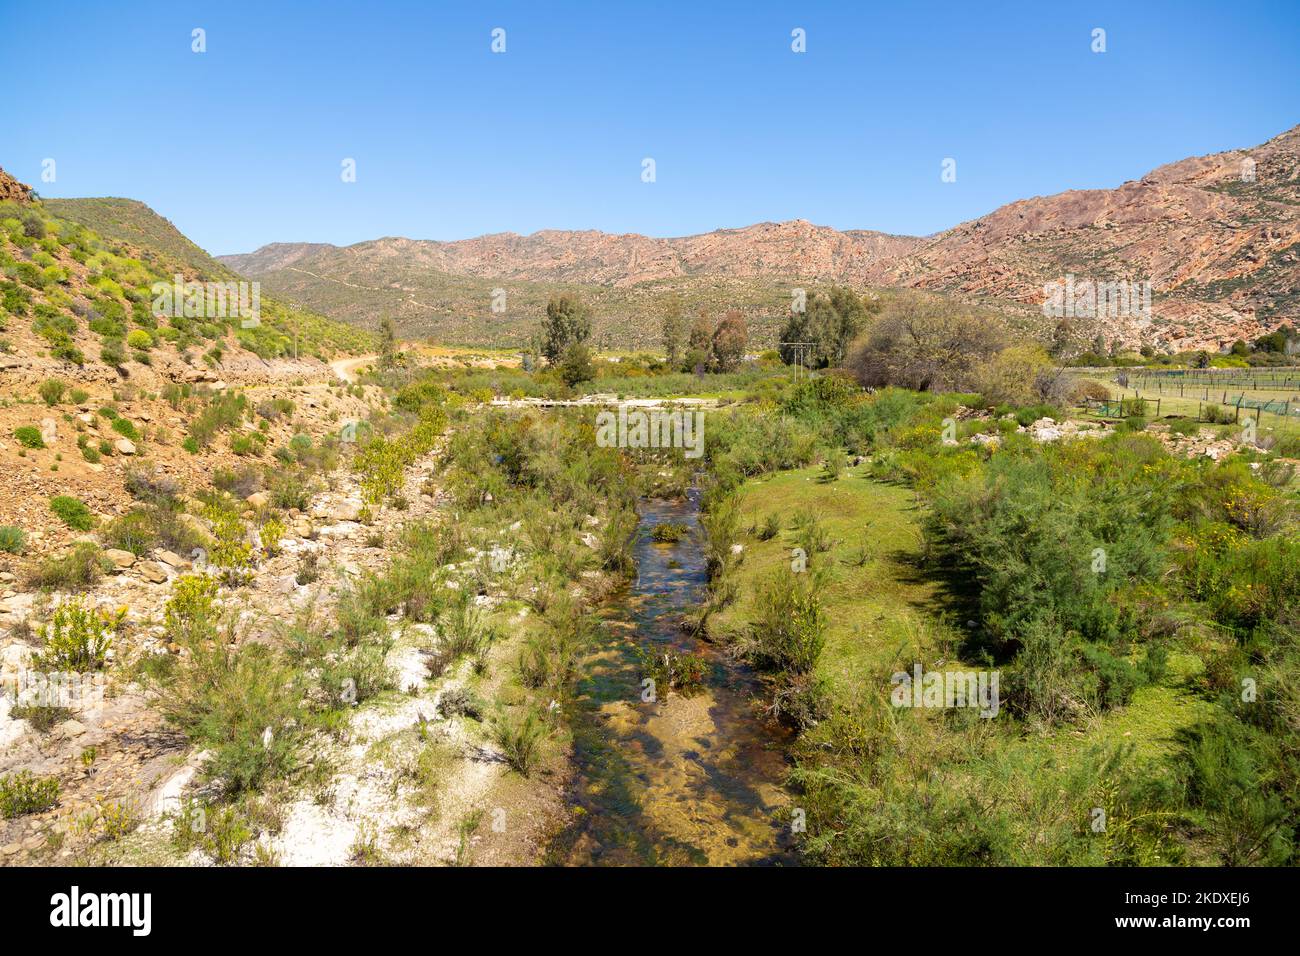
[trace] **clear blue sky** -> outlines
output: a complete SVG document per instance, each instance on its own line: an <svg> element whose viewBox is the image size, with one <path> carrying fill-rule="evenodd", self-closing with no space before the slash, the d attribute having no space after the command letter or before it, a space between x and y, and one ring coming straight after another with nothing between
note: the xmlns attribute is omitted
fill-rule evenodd
<svg viewBox="0 0 1300 956"><path fill-rule="evenodd" d="M1118 184L1167 161L1260 142L1300 122L1300 2L957 2L825 3L713 2L490 3L388 2L0 2L0 57L7 87L0 104L0 165L49 196L128 196L148 203L212 253L244 252L270 241L354 242L389 235L453 240L489 232L587 228L671 236L796 217L831 226L927 235L1026 196ZM192 28L207 30L207 53L191 53ZM57 160L57 182L40 183L41 160ZM957 159L957 183L940 182L941 161ZM807 53L791 52L791 29L807 30ZM339 180L344 157L357 160L357 183ZM494 27L506 29L506 54L489 50ZM1093 28L1106 29L1107 53L1090 51ZM657 182L641 182L642 158L656 159Z"/></svg>

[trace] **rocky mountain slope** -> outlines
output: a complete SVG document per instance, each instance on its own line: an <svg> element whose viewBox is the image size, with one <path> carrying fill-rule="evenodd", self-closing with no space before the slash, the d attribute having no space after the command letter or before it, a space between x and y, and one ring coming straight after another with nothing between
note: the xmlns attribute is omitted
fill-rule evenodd
<svg viewBox="0 0 1300 956"><path fill-rule="evenodd" d="M879 261L867 274L870 282L1009 299L1034 305L1043 302L1043 286L1073 273L1076 279L1150 281L1154 296L1153 322L1125 330L1146 340L1162 340L1174 348L1229 345L1236 337L1252 337L1300 314L1300 130L1298 126L1258 147L1186 159L1156 169L1139 180L1108 190L1077 190L1016 202L933 237L894 261Z"/></svg>
<svg viewBox="0 0 1300 956"><path fill-rule="evenodd" d="M582 291L605 312L606 330L628 348L642 343L648 300L681 294L689 308L727 307L726 295L734 295L761 332L778 324L795 285L839 282L859 287L901 286L991 300L1036 313L1044 301L1044 286L1072 274L1077 281L1152 283L1152 313L1102 317L1095 331L1130 344L1153 342L1173 349L1223 346L1295 318L1300 307L1300 133L1299 126L1260 146L1178 161L1113 190L1075 190L1016 202L927 239L834 229L798 220L668 239L593 231L542 231L525 237L505 232L450 243L387 237L346 247L309 243L276 243L248 254L218 257L234 270L262 280L269 289L351 321L372 321L379 309L396 315L408 334L447 335L455 339L508 338L529 328L551 291ZM523 306L507 318L491 311L491 289L499 284Z"/></svg>

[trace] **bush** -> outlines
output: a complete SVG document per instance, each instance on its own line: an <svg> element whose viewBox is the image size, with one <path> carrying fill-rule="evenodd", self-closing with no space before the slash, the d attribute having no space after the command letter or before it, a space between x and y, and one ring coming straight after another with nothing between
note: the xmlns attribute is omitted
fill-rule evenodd
<svg viewBox="0 0 1300 956"><path fill-rule="evenodd" d="M39 429L33 426L21 426L13 431L13 436L24 448L33 449L42 449L46 447Z"/></svg>
<svg viewBox="0 0 1300 956"><path fill-rule="evenodd" d="M677 523L661 523L655 525L651 530L651 537L653 541L664 543L676 543L686 536L689 530L685 524Z"/></svg>
<svg viewBox="0 0 1300 956"><path fill-rule="evenodd" d="M130 348L142 351L147 351L153 348L154 341L151 335L143 329L133 329L126 337L126 343Z"/></svg>
<svg viewBox="0 0 1300 956"><path fill-rule="evenodd" d="M795 574L786 568L774 573L766 586L757 593L756 618L743 648L756 667L760 669L805 674L812 673L825 645L827 622L816 578L810 573Z"/></svg>
<svg viewBox="0 0 1300 956"><path fill-rule="evenodd" d="M48 558L30 574L28 581L31 587L65 590L77 590L87 588L99 580L105 570L103 557L98 546L89 542L80 542L70 551L61 556Z"/></svg>
<svg viewBox="0 0 1300 956"><path fill-rule="evenodd" d="M86 504L79 499L72 496L60 495L50 498L50 508L64 523L69 528L80 531L87 531L94 527L96 520Z"/></svg>
<svg viewBox="0 0 1300 956"><path fill-rule="evenodd" d="M57 404L62 400L67 389L67 384L61 380L52 378L44 380L39 388L39 394L46 404L52 406Z"/></svg>
<svg viewBox="0 0 1300 956"><path fill-rule="evenodd" d="M44 645L43 650L32 658L35 666L39 670L82 672L102 670L115 633L125 618L125 608L113 614L102 610L85 606L80 598L63 602L55 611L49 625L40 628L39 633Z"/></svg>
<svg viewBox="0 0 1300 956"><path fill-rule="evenodd" d="M168 721L188 735L197 746L212 751L204 770L205 777L219 782L227 793L236 794L256 790L272 779L284 778L295 766L295 749L302 733L302 714L299 703L303 696L300 675L281 660L269 646L254 643L235 649L223 641L192 641L178 664L174 678L160 688L160 707Z"/></svg>
<svg viewBox="0 0 1300 956"><path fill-rule="evenodd" d="M142 466L128 468L124 480L126 490L135 498L149 503L164 504L173 501L181 490L180 484L173 478L167 475L159 469Z"/></svg>
<svg viewBox="0 0 1300 956"><path fill-rule="evenodd" d="M126 363L126 354L120 339L114 338L103 339L100 351L101 362L115 368L119 368Z"/></svg>
<svg viewBox="0 0 1300 956"><path fill-rule="evenodd" d="M164 608L164 627L172 641L183 644L210 634L213 626L213 605L219 591L219 585L215 578L205 574L187 574L177 578L172 587L172 594Z"/></svg>
<svg viewBox="0 0 1300 956"><path fill-rule="evenodd" d="M15 526L0 526L0 552L15 554L21 554L25 548L26 538L25 533L22 529Z"/></svg>
<svg viewBox="0 0 1300 956"><path fill-rule="evenodd" d="M128 551L139 558L158 545L158 536L151 517L147 512L137 509L115 519L107 524L103 530L103 539L110 547Z"/></svg>
<svg viewBox="0 0 1300 956"><path fill-rule="evenodd" d="M847 366L853 370L861 384L869 387L900 386L921 391L956 391L971 386L973 370L980 368L1002 349L1006 336L1005 324L997 313L986 313L934 297L911 293L898 297L886 305L879 318L851 351Z"/></svg>
<svg viewBox="0 0 1300 956"><path fill-rule="evenodd" d="M530 706L522 718L501 714L492 722L492 738L502 750L509 765L526 778L540 759L542 747L547 731L535 708Z"/></svg>
<svg viewBox="0 0 1300 956"><path fill-rule="evenodd" d="M53 776L41 778L35 777L30 771L23 770L0 778L0 815L7 819L12 819L26 814L43 812L55 806L58 800L60 789L58 778Z"/></svg>
<svg viewBox="0 0 1300 956"><path fill-rule="evenodd" d="M132 422L125 418L120 416L113 419L111 425L112 429L124 437L134 442L139 441L140 437L139 432Z"/></svg>

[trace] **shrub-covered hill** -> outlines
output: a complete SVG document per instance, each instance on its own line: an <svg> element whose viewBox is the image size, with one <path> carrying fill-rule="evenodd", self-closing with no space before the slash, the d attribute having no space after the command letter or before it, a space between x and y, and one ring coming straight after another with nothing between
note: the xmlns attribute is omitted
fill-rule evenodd
<svg viewBox="0 0 1300 956"><path fill-rule="evenodd" d="M9 185L0 204L0 370L39 377L54 372L92 379L126 375L143 366L164 366L167 378L219 377L229 363L237 368L248 361L301 356L327 360L336 354L366 350L372 342L368 333L262 295L259 325L243 329L238 316L212 317L155 316L153 285L160 282L172 283L178 274L187 282L230 281L233 276L145 206L121 201L63 201L54 205L27 196L25 189L0 170L0 177ZM77 220L101 221L116 234L107 236ZM57 214L55 209L76 214L76 219Z"/></svg>

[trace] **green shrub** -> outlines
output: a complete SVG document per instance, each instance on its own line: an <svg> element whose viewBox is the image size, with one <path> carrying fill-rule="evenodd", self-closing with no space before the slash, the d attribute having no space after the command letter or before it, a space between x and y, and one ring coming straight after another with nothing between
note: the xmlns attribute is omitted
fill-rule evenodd
<svg viewBox="0 0 1300 956"><path fill-rule="evenodd" d="M526 778L540 759L543 744L547 736L547 731L535 708L529 706L522 718L505 714L498 715L492 723L492 738L503 751L508 764Z"/></svg>
<svg viewBox="0 0 1300 956"><path fill-rule="evenodd" d="M44 560L29 576L29 583L32 587L62 590L79 590L87 588L99 580L105 570L105 561L98 546L90 542L80 542L74 548L60 556L52 556Z"/></svg>
<svg viewBox="0 0 1300 956"><path fill-rule="evenodd" d="M230 448L235 455L246 456L259 454L263 450L265 441L257 432L240 432L230 436Z"/></svg>
<svg viewBox="0 0 1300 956"><path fill-rule="evenodd" d="M655 525L651 530L651 537L653 541L664 543L676 543L688 534L689 528L683 523L661 523Z"/></svg>
<svg viewBox="0 0 1300 956"><path fill-rule="evenodd" d="M153 338L146 330L137 328L128 333L126 337L126 344L130 348L146 352L154 347L154 342Z"/></svg>
<svg viewBox="0 0 1300 956"><path fill-rule="evenodd" d="M95 517L86 504L79 499L72 496L61 495L50 498L50 508L64 523L69 528L80 531L87 531L94 527L96 521Z"/></svg>
<svg viewBox="0 0 1300 956"><path fill-rule="evenodd" d="M296 766L295 752L303 730L301 702L303 691L301 675L282 661L273 649L261 644L247 644L237 649L222 641L197 640L190 643L171 680L160 688L160 708L169 722L187 734L196 745L212 752L203 772L206 778L220 782L226 792L234 794L257 790L270 780L286 777Z"/></svg>
<svg viewBox="0 0 1300 956"><path fill-rule="evenodd" d="M19 527L5 525L0 527L0 552L15 554L21 554L25 548L26 538L25 532Z"/></svg>
<svg viewBox="0 0 1300 956"><path fill-rule="evenodd" d="M159 538L150 515L146 512L136 509L107 523L103 530L103 538L108 546L130 552L138 557L142 556L158 545Z"/></svg>
<svg viewBox="0 0 1300 956"><path fill-rule="evenodd" d="M100 355L101 361L105 364L115 368L119 368L126 363L126 354L120 338L105 338L101 344Z"/></svg>
<svg viewBox="0 0 1300 956"><path fill-rule="evenodd" d="M215 578L205 574L187 574L177 578L172 587L172 594L164 608L164 627L170 639L176 643L185 644L209 635L214 627L214 603L219 591L219 585Z"/></svg>
<svg viewBox="0 0 1300 956"><path fill-rule="evenodd" d="M786 568L775 573L757 594L756 617L744 646L747 655L759 669L805 674L812 672L825 646L827 622L819 591L819 583L814 575L806 572L797 574Z"/></svg>
<svg viewBox="0 0 1300 956"><path fill-rule="evenodd" d="M49 624L40 628L39 632L44 647L33 659L36 667L43 670L81 672L102 670L115 633L125 618L125 609L114 614L92 607L87 607L80 598L63 602L55 611Z"/></svg>
<svg viewBox="0 0 1300 956"><path fill-rule="evenodd" d="M46 404L52 406L61 402L67 389L67 384L59 379L50 378L45 380L39 387L39 394Z"/></svg>
<svg viewBox="0 0 1300 956"><path fill-rule="evenodd" d="M33 449L42 449L46 447L39 429L33 426L20 426L14 430L13 436L24 448Z"/></svg>
<svg viewBox="0 0 1300 956"><path fill-rule="evenodd" d="M132 422L125 418L120 416L113 419L111 425L112 429L124 437L134 442L139 441L140 437L139 432Z"/></svg>
<svg viewBox="0 0 1300 956"><path fill-rule="evenodd" d="M0 777L0 815L7 819L11 819L30 813L44 812L57 804L60 791L60 783L55 776L39 778L26 770L21 770L14 774L10 774Z"/></svg>

